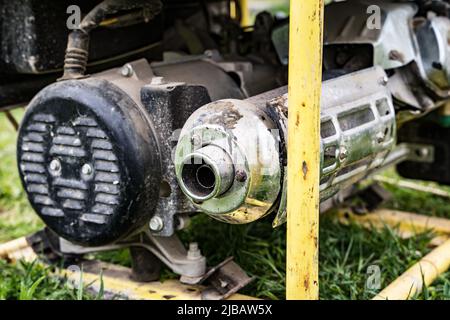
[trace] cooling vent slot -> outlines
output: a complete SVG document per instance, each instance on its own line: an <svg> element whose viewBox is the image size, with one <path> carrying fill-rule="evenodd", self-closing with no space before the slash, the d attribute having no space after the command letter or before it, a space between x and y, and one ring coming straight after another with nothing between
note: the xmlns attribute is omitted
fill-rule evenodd
<svg viewBox="0 0 450 320"><path fill-rule="evenodd" d="M21 146L20 167L30 200L40 209L41 215L56 218L77 217L80 221L96 224L107 224L109 216L113 215L121 201L120 183L121 179L119 163L112 144L107 135L99 126L94 118L81 116L71 121L64 123L57 123L55 117L49 114L35 114L24 129L24 133ZM58 159L61 166L60 173L56 175L49 172L49 164L54 159ZM85 164L93 171L84 173L80 170Z"/></svg>

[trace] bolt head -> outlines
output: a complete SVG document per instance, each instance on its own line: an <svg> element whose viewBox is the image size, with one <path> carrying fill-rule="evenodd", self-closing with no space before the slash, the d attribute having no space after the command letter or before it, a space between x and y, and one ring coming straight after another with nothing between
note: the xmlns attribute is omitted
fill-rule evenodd
<svg viewBox="0 0 450 320"><path fill-rule="evenodd" d="M61 164L59 160L58 159L54 159L50 162L49 167L50 173L54 175L59 174L61 170Z"/></svg>
<svg viewBox="0 0 450 320"><path fill-rule="evenodd" d="M163 229L164 225L164 223L161 217L157 216L153 216L150 221L149 226L152 231L160 231Z"/></svg>
<svg viewBox="0 0 450 320"><path fill-rule="evenodd" d="M387 85L389 80L388 76L384 75L386 76L383 76L380 80L380 84L384 86L385 86Z"/></svg>
<svg viewBox="0 0 450 320"><path fill-rule="evenodd" d="M247 174L246 172L242 170L238 170L235 175L235 177L236 181L241 182L245 182L247 179Z"/></svg>
<svg viewBox="0 0 450 320"><path fill-rule="evenodd" d="M121 69L121 75L125 77L131 77L133 75L134 71L131 65L129 64L125 64Z"/></svg>
<svg viewBox="0 0 450 320"><path fill-rule="evenodd" d="M87 175L88 176L92 174L93 172L93 168L88 164L84 164L81 171L83 175Z"/></svg>

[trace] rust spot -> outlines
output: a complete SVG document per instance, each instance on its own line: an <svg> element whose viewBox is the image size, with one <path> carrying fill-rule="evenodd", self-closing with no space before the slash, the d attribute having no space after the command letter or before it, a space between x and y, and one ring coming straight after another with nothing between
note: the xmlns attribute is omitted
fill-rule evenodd
<svg viewBox="0 0 450 320"><path fill-rule="evenodd" d="M148 293L153 294L157 292L153 290L148 290Z"/></svg>
<svg viewBox="0 0 450 320"><path fill-rule="evenodd" d="M308 167L306 162L304 160L302 164L302 167L303 177L305 181L307 176L308 171Z"/></svg>
<svg viewBox="0 0 450 320"><path fill-rule="evenodd" d="M298 126L299 124L299 114L296 114L296 120L295 125Z"/></svg>
<svg viewBox="0 0 450 320"><path fill-rule="evenodd" d="M306 106L305 102L302 102L301 105L302 107L306 107Z"/></svg>
<svg viewBox="0 0 450 320"><path fill-rule="evenodd" d="M163 298L168 300L172 299L176 297L175 295L164 295Z"/></svg>
<svg viewBox="0 0 450 320"><path fill-rule="evenodd" d="M208 122L211 124L215 124L220 125L228 129L234 129L237 123L243 116L238 110L232 102L226 101L218 101L210 104L209 107L211 110L217 112L212 115L210 114L205 114L199 119L202 123L204 122Z"/></svg>
<svg viewBox="0 0 450 320"><path fill-rule="evenodd" d="M309 288L309 275L305 275L304 282L303 280L304 287L307 291Z"/></svg>

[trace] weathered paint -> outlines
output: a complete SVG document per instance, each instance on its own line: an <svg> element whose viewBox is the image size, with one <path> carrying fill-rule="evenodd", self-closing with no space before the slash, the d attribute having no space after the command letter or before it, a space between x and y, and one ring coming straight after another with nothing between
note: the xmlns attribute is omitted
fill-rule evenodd
<svg viewBox="0 0 450 320"><path fill-rule="evenodd" d="M95 292L99 293L102 282L106 300L110 297L117 297L136 300L202 300L202 292L205 287L200 285L188 285L180 283L178 280L172 280L148 282L138 282L131 279L131 269L125 267L97 261L87 261L83 263L83 277L80 278L80 274L73 269L57 269L53 275L56 277L65 277L77 287L81 279L84 285ZM42 264L45 265L39 258L28 243L26 237L22 237L15 240L0 244L0 259L4 259L8 261L15 262L19 260L24 260L29 262L38 261ZM257 300L257 298L236 293L226 300Z"/></svg>
<svg viewBox="0 0 450 320"><path fill-rule="evenodd" d="M322 0L290 0L290 23L289 80L288 97L289 101L288 132L288 160L287 233L287 256L286 295L287 299L318 299L319 293L318 272L319 181L320 169L319 165L320 153L320 108L323 25L323 11L324 5Z"/></svg>
<svg viewBox="0 0 450 320"><path fill-rule="evenodd" d="M383 228L387 225L393 228L402 236L408 237L412 235L428 231L432 231L438 235L450 236L450 220L448 219L406 212L387 209L380 209L363 215L355 214L350 209L339 209L337 212L337 217L341 223L347 224L350 223L356 223L369 228Z"/></svg>
<svg viewBox="0 0 450 320"><path fill-rule="evenodd" d="M428 286L441 274L448 270L450 266L450 239L432 251L415 264L404 273L387 287L375 296L373 300L405 300L414 297L418 292L419 294L424 286Z"/></svg>

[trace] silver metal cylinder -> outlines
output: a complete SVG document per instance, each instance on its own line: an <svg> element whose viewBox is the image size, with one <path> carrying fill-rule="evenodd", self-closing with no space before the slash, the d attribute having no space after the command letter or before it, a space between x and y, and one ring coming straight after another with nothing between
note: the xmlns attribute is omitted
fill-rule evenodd
<svg viewBox="0 0 450 320"><path fill-rule="evenodd" d="M221 100L206 105L194 112L183 127L176 151L175 162L177 178L183 191L198 209L220 220L231 223L246 223L256 220L273 211L279 211L274 223L278 225L285 221L286 189L287 182L286 171L287 116L288 110L287 88L283 87L245 100ZM393 103L385 82L386 74L381 68L371 68L327 81L323 84L321 108L321 163L320 196L323 201L335 195L339 190L359 181L385 164L387 157L395 145L396 127ZM188 170L186 162L198 161L197 165Z"/></svg>
<svg viewBox="0 0 450 320"><path fill-rule="evenodd" d="M209 145L199 149L195 152L188 154L182 162L180 169L181 173L179 181L180 186L184 193L194 201L199 202L204 201L216 196L219 196L229 189L234 179L234 166L230 156L225 150L215 145Z"/></svg>

